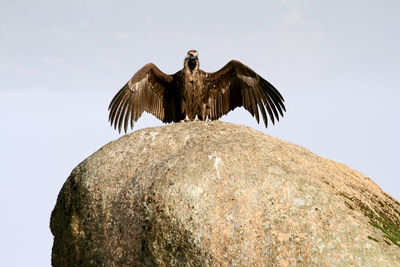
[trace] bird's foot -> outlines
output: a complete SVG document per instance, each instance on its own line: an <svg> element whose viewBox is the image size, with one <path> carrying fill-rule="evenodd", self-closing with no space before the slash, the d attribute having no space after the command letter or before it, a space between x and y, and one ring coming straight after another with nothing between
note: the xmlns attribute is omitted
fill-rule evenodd
<svg viewBox="0 0 400 267"><path fill-rule="evenodd" d="M190 121L189 117L186 115L185 119L184 119L179 122L186 122Z"/></svg>

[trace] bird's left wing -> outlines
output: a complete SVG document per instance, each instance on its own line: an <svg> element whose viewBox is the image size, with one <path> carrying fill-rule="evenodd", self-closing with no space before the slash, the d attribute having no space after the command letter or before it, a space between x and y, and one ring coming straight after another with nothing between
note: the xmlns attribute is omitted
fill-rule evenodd
<svg viewBox="0 0 400 267"><path fill-rule="evenodd" d="M109 106L109 118L111 125L120 132L123 125L125 133L130 122L131 127L136 122L145 110L164 122L171 122L171 117L167 115L166 106L168 105L166 97L168 86L173 81L173 76L164 73L157 68L153 63L149 63L139 70L119 91L112 100Z"/></svg>
<svg viewBox="0 0 400 267"><path fill-rule="evenodd" d="M286 111L284 104L284 99L275 87L268 82L247 66L236 60L232 60L217 72L205 74L204 85L207 93L205 101L207 107L206 114L208 118L212 120L220 118L223 115L236 108L242 106L254 116L259 123L259 109L260 109L266 128L268 121L266 111L273 123L279 119L279 115L283 116L283 111Z"/></svg>

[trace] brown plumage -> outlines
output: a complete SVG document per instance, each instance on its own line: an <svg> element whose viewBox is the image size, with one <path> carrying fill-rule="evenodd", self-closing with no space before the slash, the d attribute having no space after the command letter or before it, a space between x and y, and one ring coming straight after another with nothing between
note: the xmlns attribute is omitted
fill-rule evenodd
<svg viewBox="0 0 400 267"><path fill-rule="evenodd" d="M282 117L285 110L283 98L276 88L248 67L235 59L231 61L218 71L213 73L208 73L199 69L197 51L190 49L184 61L184 68L173 75L169 75L162 72L152 63L147 64L137 72L122 88L115 96L109 106L109 120L119 132L123 128L126 133L129 123L132 128L144 111L152 114L162 121L167 123L198 119L203 120L216 120L230 111L242 106L254 116L259 123L259 110L267 128L268 123L267 112L273 124L279 117L279 113Z"/></svg>

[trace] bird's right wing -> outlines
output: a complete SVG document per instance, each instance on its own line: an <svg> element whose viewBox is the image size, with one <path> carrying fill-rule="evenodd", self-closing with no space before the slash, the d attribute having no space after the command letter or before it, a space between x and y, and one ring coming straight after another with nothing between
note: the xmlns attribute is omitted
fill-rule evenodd
<svg viewBox="0 0 400 267"><path fill-rule="evenodd" d="M144 111L151 113L159 119L165 121L166 109L166 91L169 84L173 81L173 76L164 73L157 68L153 63L149 63L139 70L119 91L112 100L109 106L109 122L120 132L123 126L124 131L127 131L128 124L133 127L133 123L137 121Z"/></svg>

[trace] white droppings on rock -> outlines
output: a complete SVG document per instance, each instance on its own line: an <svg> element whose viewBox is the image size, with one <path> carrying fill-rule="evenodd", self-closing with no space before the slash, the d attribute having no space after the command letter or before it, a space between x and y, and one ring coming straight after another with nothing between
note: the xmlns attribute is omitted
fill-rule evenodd
<svg viewBox="0 0 400 267"><path fill-rule="evenodd" d="M222 162L222 159L216 156L210 155L208 156L210 160L214 159L214 167L216 170L218 179L222 179L221 178L219 170L219 164L223 163Z"/></svg>
<svg viewBox="0 0 400 267"><path fill-rule="evenodd" d="M156 136L160 133L156 132L149 132L143 131L145 132L141 132L139 136L140 143L142 143L142 141L146 139L150 136L152 141L154 141Z"/></svg>
<svg viewBox="0 0 400 267"><path fill-rule="evenodd" d="M147 133L148 132L143 131L145 132L141 132L139 136L140 142L141 143L143 141L144 137Z"/></svg>
<svg viewBox="0 0 400 267"><path fill-rule="evenodd" d="M204 191L203 188L200 187L193 184L190 184L187 188L187 192L190 196L194 198L198 198L203 192Z"/></svg>
<svg viewBox="0 0 400 267"><path fill-rule="evenodd" d="M282 176L286 173L282 170L282 168L278 166L272 166L268 168L268 172L271 174L278 176Z"/></svg>
<svg viewBox="0 0 400 267"><path fill-rule="evenodd" d="M184 145L186 145L188 140L189 140L189 135L187 135L184 141Z"/></svg>
<svg viewBox="0 0 400 267"><path fill-rule="evenodd" d="M305 200L301 198L295 198L293 201L293 205L297 207L300 207L305 205Z"/></svg>
<svg viewBox="0 0 400 267"><path fill-rule="evenodd" d="M317 241L318 246L317 244L317 246L319 250L320 253L322 253L325 247L325 245L321 238L318 238Z"/></svg>
<svg viewBox="0 0 400 267"><path fill-rule="evenodd" d="M150 132L150 136L152 137L152 140L156 139L154 138L160 133L156 132Z"/></svg>

